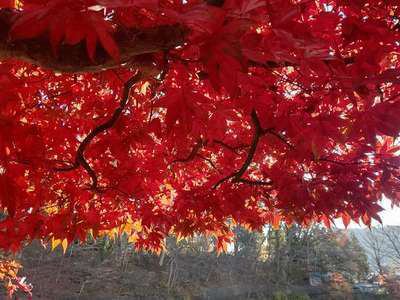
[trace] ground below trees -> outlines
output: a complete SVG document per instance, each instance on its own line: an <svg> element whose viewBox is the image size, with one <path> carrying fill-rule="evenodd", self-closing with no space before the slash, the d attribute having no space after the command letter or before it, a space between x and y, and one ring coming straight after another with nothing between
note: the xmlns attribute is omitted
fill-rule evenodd
<svg viewBox="0 0 400 300"><path fill-rule="evenodd" d="M272 296L274 288L269 283L273 282L268 271L267 266L250 259L224 255L218 256L205 254L167 255L160 266L160 257L154 255L135 253L125 245L101 243L83 246L72 245L64 256L60 248L51 253L50 249L45 249L37 243L24 249L20 256L24 268L21 272L33 285L33 299L50 300L56 299L63 300L85 300L94 299L99 300L156 299L268 299Z"/></svg>

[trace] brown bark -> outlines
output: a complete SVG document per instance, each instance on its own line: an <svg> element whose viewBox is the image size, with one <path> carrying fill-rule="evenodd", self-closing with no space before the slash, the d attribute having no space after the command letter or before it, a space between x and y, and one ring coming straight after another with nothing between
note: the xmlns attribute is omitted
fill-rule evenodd
<svg viewBox="0 0 400 300"><path fill-rule="evenodd" d="M141 71L138 71L135 75L125 82L123 90L123 95L120 101L119 107L115 110L110 119L94 128L85 138L80 144L77 151L75 161L73 164L67 167L59 168L55 168L55 171L72 171L80 167L80 166L84 168L90 177L92 181L91 190L97 190L98 186L98 178L96 173L85 158L85 152L86 150L93 140L95 138L102 133L112 128L118 120L123 112L129 100L130 92L132 87L137 83L144 77Z"/></svg>
<svg viewBox="0 0 400 300"><path fill-rule="evenodd" d="M18 16L19 12L11 9L0 9L0 60L13 58L29 62L45 68L49 68L61 72L71 72L75 73L86 72L95 72L120 66L124 64L141 65L144 61L146 64L146 55L173 48L182 44L186 33L186 29L178 25L161 26L140 30L134 28L130 29L121 29L116 32L114 37L116 42L119 46L121 59L118 62L113 59L99 46L97 48L95 62L91 61L87 55L85 43L80 43L76 45L71 45L61 44L57 57L53 53L47 36L32 39L16 40L12 40L9 35L10 28L13 21Z"/></svg>

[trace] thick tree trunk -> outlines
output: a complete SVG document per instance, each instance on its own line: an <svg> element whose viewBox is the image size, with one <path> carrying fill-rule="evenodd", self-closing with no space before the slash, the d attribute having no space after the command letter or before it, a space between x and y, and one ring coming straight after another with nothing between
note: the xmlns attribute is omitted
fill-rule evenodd
<svg viewBox="0 0 400 300"><path fill-rule="evenodd" d="M117 31L115 35L115 39L119 47L120 53L120 61L116 61L110 57L100 46L97 49L95 61L91 61L88 56L86 51L86 47L84 43L80 43L76 45L61 45L57 55L55 57L47 37L21 40L12 40L9 36L9 32L13 19L18 17L19 12L11 9L0 9L0 60L4 59L13 58L29 62L55 71L79 73L80 72L94 72L117 67L125 64L140 65L146 62L146 55L173 48L182 44L187 30L178 25L164 26L160 26L143 30L133 29Z"/></svg>

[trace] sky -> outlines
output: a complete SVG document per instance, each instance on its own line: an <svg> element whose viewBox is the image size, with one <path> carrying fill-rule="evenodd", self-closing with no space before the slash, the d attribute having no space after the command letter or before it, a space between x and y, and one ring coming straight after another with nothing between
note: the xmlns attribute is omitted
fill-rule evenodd
<svg viewBox="0 0 400 300"><path fill-rule="evenodd" d="M392 208L391 205L391 201L388 199L384 197L381 203L379 204L385 209L379 214L382 220L383 224L384 225L386 226L391 225L395 225L400 226L400 208L396 207ZM352 221L349 226L349 228L365 228L367 227L363 224L360 225ZM344 228L343 222L339 219L335 221L336 227L340 228ZM373 220L372 222L372 226L375 226L380 225L377 221Z"/></svg>

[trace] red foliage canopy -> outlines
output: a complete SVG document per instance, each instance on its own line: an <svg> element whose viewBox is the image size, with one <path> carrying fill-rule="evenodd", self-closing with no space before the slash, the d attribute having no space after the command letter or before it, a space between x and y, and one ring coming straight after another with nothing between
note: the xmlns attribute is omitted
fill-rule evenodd
<svg viewBox="0 0 400 300"><path fill-rule="evenodd" d="M165 236L171 232L184 236L197 232L214 233L222 243L229 235L229 228L233 221L257 229L280 220L305 224L315 220L329 225L333 218L342 217L345 223L352 219L369 224L381 209L378 203L384 194L396 204L400 203L400 163L398 138L400 129L400 7L397 0L207 0L26 0L0 1L0 208L3 212L0 223L0 249L17 250L23 241L34 239L84 239L90 230L95 235L130 222L141 222L135 240L138 247L157 249Z"/></svg>

